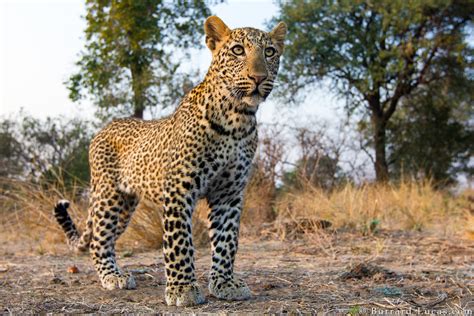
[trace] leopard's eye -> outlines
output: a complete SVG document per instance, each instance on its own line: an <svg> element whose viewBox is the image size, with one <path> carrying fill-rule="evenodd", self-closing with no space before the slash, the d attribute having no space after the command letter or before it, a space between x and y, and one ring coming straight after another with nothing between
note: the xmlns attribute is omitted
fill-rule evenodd
<svg viewBox="0 0 474 316"><path fill-rule="evenodd" d="M276 51L273 47L267 47L265 50L265 56L267 57L271 57L275 55Z"/></svg>
<svg viewBox="0 0 474 316"><path fill-rule="evenodd" d="M238 55L243 55L244 53L244 49L241 45L237 45L233 47L231 48L233 49L231 49L234 54L240 56Z"/></svg>

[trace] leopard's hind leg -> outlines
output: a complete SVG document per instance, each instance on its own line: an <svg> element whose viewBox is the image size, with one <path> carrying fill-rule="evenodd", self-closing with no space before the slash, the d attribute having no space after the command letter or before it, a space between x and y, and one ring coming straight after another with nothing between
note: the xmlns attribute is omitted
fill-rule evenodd
<svg viewBox="0 0 474 316"><path fill-rule="evenodd" d="M125 197L124 200L124 204L121 211L119 216L119 220L116 235L116 240L121 236L126 229L137 206L139 201L138 197L134 195L122 193Z"/></svg>
<svg viewBox="0 0 474 316"><path fill-rule="evenodd" d="M132 289L136 286L132 275L123 272L116 263L115 248L115 242L125 230L134 211L139 200L136 196L124 193L112 188L109 191L105 185L100 187L100 194L96 195L94 206L92 222L92 237L90 245L90 252L103 287L110 290L115 289Z"/></svg>

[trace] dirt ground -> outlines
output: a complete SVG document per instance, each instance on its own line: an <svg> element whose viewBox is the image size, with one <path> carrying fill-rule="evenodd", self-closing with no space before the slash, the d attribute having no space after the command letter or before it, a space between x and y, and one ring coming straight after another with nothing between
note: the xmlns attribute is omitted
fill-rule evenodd
<svg viewBox="0 0 474 316"><path fill-rule="evenodd" d="M210 265L210 252L207 248L198 249L196 257L197 276L208 298L208 303L192 308L166 307L164 300L165 281L163 267L163 259L160 251L141 251L126 249L118 249L119 262L125 270L132 271L137 279L137 290L106 291L101 287L88 255L73 255L62 245L58 245L53 253L37 249L35 242L19 241L0 232L0 313L177 313L282 313L379 314L423 313L472 315L474 307L474 242L464 239L436 237L427 233L411 232L382 232L373 237L341 232L335 233L319 233L301 240L285 241L244 239L241 243L236 265L236 272L247 281L253 292L253 298L247 301L227 302L210 297L206 289L208 269ZM67 272L73 266L77 267L78 273Z"/></svg>

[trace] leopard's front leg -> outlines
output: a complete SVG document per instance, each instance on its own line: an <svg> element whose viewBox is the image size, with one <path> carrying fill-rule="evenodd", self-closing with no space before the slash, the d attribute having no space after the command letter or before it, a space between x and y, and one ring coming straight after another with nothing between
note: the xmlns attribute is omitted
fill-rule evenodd
<svg viewBox="0 0 474 316"><path fill-rule="evenodd" d="M210 229L209 234L211 239L212 251L212 264L209 282L209 290L212 295L218 298L228 300L244 300L251 297L251 292L245 282L235 276L233 271L235 258L238 247L238 243L240 220L243 198L242 192L244 185L229 189L214 191L208 199L211 210L209 217Z"/></svg>
<svg viewBox="0 0 474 316"><path fill-rule="evenodd" d="M168 305L185 306L190 306L205 303L205 298L197 283L195 275L194 256L194 249L192 239L192 222L191 217L195 205L195 201L188 187L189 183L181 182L179 182L179 186L168 186L164 193L164 207L163 226L164 230L163 239L163 248L166 271L166 280L165 300ZM185 189L181 184L185 183Z"/></svg>

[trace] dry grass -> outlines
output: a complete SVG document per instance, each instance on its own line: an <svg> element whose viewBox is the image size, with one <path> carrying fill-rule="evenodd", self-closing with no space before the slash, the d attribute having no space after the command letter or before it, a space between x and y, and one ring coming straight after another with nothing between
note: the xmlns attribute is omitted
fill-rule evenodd
<svg viewBox="0 0 474 316"><path fill-rule="evenodd" d="M14 240L22 240L27 239L31 241L35 244L32 250L42 254L45 252L54 252L56 244L64 242L64 234L59 226L56 222L53 216L53 209L56 202L60 199L76 200L77 202L72 205L69 211L72 218L79 224L85 222L86 208L86 204L84 200L75 198L81 195L82 188L78 187L68 191L62 185L50 186L34 184L29 182L9 179L0 179L0 206L2 210L0 214L0 226L3 230L12 232L8 235Z"/></svg>
<svg viewBox="0 0 474 316"><path fill-rule="evenodd" d="M474 211L472 202L474 198L474 191L468 190L457 196L444 192L435 190L430 182L419 183L411 182L404 182L397 185L384 185L366 184L359 187L349 184L329 193L314 187L308 186L302 191L286 193L279 200L276 207L278 215L276 221L276 225L287 225L288 221L296 223L309 222L313 231L321 226L321 219L330 222L333 228L344 228L358 231L364 234L372 234L381 229L402 230L434 230L445 235L457 234L462 232L472 237L474 226L466 225L466 222L474 223ZM305 230L311 230L309 226Z"/></svg>
<svg viewBox="0 0 474 316"><path fill-rule="evenodd" d="M271 183L263 179L258 179L258 177L254 177L247 187L245 193L245 197L241 221L241 234L248 236L258 235L262 225L275 221L276 215L274 206L276 198L275 197L275 190Z"/></svg>
<svg viewBox="0 0 474 316"><path fill-rule="evenodd" d="M329 225L335 229L346 229L368 235L376 234L380 229L397 230L432 230L444 236L450 236L455 234L474 239L474 190L468 190L456 196L448 193L435 190L429 182L419 183L405 182L398 185L375 185L367 184L359 187L347 185L329 193L311 186L297 192L288 192L276 197L273 191L261 183L251 183L246 193L241 233L246 236L258 237L269 233L278 239L308 238L321 245L330 256L332 230L322 230ZM43 186L4 178L0 182L0 205L2 212L0 219L0 228L11 232L12 238L33 240L37 245L35 250L40 253L53 252L56 244L64 242L64 236L52 215L53 206L58 199L64 198L74 201L71 208L71 215L80 230L87 215L87 201L82 187L67 191L61 186ZM119 242L119 247L131 248L154 249L161 247L162 231L160 214L157 208L142 202L134 215L131 225ZM195 244L201 246L208 243L207 230L208 205L200 201L193 219Z"/></svg>
<svg viewBox="0 0 474 316"><path fill-rule="evenodd" d="M53 216L53 209L56 202L61 199L67 199L73 202L69 210L71 216L79 230L82 230L86 220L88 203L84 189L78 186L68 190L60 183L53 186L33 184L29 182L9 179L0 179L0 206L1 210L0 223L0 228L9 232L12 240L28 240L34 243L33 250L40 254L48 252L55 253L57 244L65 244L65 236ZM133 217L130 226L119 240L118 247L140 249L157 249L161 247L163 233L160 214L158 208L145 203L140 203ZM206 203L199 202L193 220L193 227L194 241L197 246L202 246L208 243L207 226L207 219L208 208Z"/></svg>

